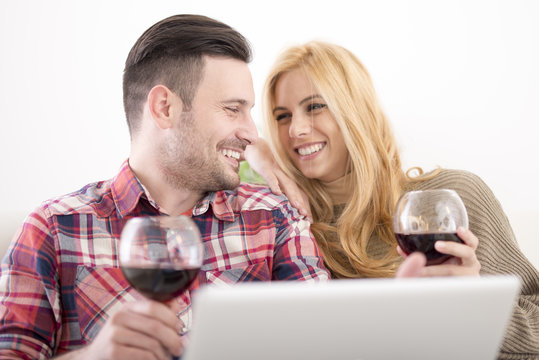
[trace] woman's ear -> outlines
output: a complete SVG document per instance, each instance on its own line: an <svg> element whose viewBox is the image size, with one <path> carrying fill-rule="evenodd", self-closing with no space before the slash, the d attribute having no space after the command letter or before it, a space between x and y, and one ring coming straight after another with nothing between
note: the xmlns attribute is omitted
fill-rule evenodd
<svg viewBox="0 0 539 360"><path fill-rule="evenodd" d="M158 127L162 129L167 129L173 127L173 114L181 112L182 103L179 97L164 85L155 85L150 91L148 95L148 108L153 119ZM181 109L172 109L179 106Z"/></svg>

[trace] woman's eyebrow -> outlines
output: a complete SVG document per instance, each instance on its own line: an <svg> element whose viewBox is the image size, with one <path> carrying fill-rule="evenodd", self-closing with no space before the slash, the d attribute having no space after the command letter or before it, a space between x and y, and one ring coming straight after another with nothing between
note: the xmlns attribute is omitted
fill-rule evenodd
<svg viewBox="0 0 539 360"><path fill-rule="evenodd" d="M323 101L323 97L321 95L317 94L312 94L314 95L310 95L303 99L299 102L299 105L303 105L306 102L310 101L314 99L322 99ZM288 110L284 107L282 107L278 106L273 109L273 113L275 113L277 111L281 111Z"/></svg>
<svg viewBox="0 0 539 360"><path fill-rule="evenodd" d="M314 94L312 95L311 95L305 98L299 102L300 105L304 104L306 102L314 99L317 98L323 99L324 98L320 95L318 94Z"/></svg>
<svg viewBox="0 0 539 360"><path fill-rule="evenodd" d="M279 111L283 111L288 110L284 107L275 107L273 110L273 114L275 114L275 112Z"/></svg>

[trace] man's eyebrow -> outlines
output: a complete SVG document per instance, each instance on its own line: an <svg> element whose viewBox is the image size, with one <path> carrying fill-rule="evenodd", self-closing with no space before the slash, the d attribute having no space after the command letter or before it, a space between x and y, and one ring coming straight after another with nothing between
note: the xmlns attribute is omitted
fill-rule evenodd
<svg viewBox="0 0 539 360"><path fill-rule="evenodd" d="M318 99L318 98L323 100L323 98L321 95L317 94L313 94L313 95L308 96L300 101L299 104L302 105L306 102L314 99ZM276 107L273 109L273 113L278 112L276 111L281 111L288 110L284 107Z"/></svg>
<svg viewBox="0 0 539 360"><path fill-rule="evenodd" d="M254 104L250 104L250 103L248 100L240 98L231 98L233 99L228 99L221 102L224 104L239 104L245 106L251 105L251 107L254 107Z"/></svg>
<svg viewBox="0 0 539 360"><path fill-rule="evenodd" d="M238 103L243 105L248 104L248 101L244 99L238 98L231 98L233 99L228 99L221 101L224 103Z"/></svg>

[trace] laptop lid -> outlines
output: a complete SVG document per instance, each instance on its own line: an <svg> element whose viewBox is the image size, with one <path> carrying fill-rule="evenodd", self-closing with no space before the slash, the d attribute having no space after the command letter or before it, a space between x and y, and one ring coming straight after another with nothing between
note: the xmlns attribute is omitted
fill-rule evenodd
<svg viewBox="0 0 539 360"><path fill-rule="evenodd" d="M325 283L283 282L238 284L231 287L208 286L199 290L193 301L193 325L183 360L245 359L272 360L300 359L341 360L399 359L440 359L495 359L520 288L520 279L512 276L485 276L481 277L463 277L396 279L335 280Z"/></svg>

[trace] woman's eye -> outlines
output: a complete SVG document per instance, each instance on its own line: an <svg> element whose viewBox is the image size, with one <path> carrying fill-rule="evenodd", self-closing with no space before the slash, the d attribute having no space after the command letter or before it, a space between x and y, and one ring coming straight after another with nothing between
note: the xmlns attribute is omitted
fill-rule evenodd
<svg viewBox="0 0 539 360"><path fill-rule="evenodd" d="M327 105L326 104L316 103L311 103L313 104L309 104L307 108L307 111L314 111L323 109L327 107Z"/></svg>
<svg viewBox="0 0 539 360"><path fill-rule="evenodd" d="M285 113L281 114L276 115L276 118L277 122L278 122L289 117L289 114Z"/></svg>

